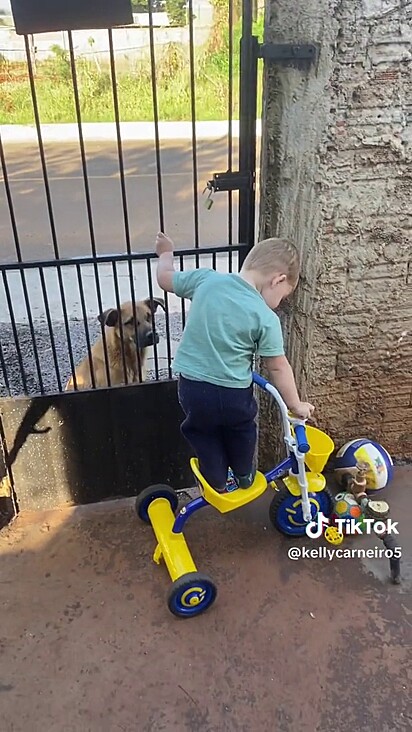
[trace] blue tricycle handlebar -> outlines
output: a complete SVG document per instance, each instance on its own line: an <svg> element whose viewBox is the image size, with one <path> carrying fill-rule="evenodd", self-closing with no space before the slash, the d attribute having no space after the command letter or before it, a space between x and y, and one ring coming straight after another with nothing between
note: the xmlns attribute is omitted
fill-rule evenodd
<svg viewBox="0 0 412 732"><path fill-rule="evenodd" d="M287 408L278 392L270 384L266 379L254 371L252 375L253 382L263 389L270 392L275 395L280 407L282 408L284 419L292 423L296 439L297 446L300 453L306 453L311 449L306 436L306 430L304 424L297 424L287 416Z"/></svg>
<svg viewBox="0 0 412 732"><path fill-rule="evenodd" d="M294 428L295 435L299 452L306 453L310 451L310 446L307 440L305 426L303 425L295 425Z"/></svg>

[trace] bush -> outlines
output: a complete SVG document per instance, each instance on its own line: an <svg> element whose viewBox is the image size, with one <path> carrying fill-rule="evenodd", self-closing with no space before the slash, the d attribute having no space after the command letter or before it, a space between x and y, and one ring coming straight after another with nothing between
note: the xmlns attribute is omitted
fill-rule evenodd
<svg viewBox="0 0 412 732"><path fill-rule="evenodd" d="M196 118L204 120L227 120L229 103L229 38L227 15L222 12L205 48L195 50L195 60ZM171 43L165 47L162 54L156 53L156 81L159 120L191 120L191 88L190 67L187 49L178 44ZM71 77L70 59L67 52L59 46L53 46L53 55L49 60L36 63L36 89L41 122L46 123L74 122L76 118ZM76 64L82 120L86 122L105 122L114 120L112 88L109 65L79 57ZM153 121L153 109L151 67L149 59L139 61L127 72L119 72L117 78L120 113L122 121ZM32 102L25 63L11 63L0 59L1 82L0 87L0 124L33 124ZM238 118L239 59L238 46L242 28L238 21L233 30L232 86L233 94L231 113L234 119ZM261 36L263 25L262 21L255 31Z"/></svg>
<svg viewBox="0 0 412 732"><path fill-rule="evenodd" d="M166 0L166 10L170 24L179 27L187 25L187 19L186 0Z"/></svg>

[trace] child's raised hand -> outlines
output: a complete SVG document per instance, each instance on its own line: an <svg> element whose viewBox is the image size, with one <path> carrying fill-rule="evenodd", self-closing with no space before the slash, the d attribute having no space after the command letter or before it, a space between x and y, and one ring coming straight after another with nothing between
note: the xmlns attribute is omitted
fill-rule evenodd
<svg viewBox="0 0 412 732"><path fill-rule="evenodd" d="M161 257L160 256L165 253L173 253L174 249L174 245L172 239L162 232L159 232L156 237L155 247L157 256Z"/></svg>

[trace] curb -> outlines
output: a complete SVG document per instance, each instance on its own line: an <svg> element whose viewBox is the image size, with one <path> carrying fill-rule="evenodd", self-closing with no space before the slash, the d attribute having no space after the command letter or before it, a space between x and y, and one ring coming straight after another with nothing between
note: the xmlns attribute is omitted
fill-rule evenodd
<svg viewBox="0 0 412 732"><path fill-rule="evenodd" d="M79 142L78 125L72 122L66 124L45 124L41 126L42 138L44 142ZM0 135L3 143L37 143L38 141L35 125L0 125ZM155 141L155 126L153 122L121 122L120 127L122 141ZM164 121L158 123L158 129L160 140L192 140L192 123L187 121L181 122ZM84 141L98 141L117 142L115 123L83 123L82 128ZM196 140L214 139L228 136L229 125L228 121L196 121ZM232 135L235 140L239 138L239 122L235 119L232 123ZM261 121L257 119L256 128L256 133L259 137L261 133Z"/></svg>

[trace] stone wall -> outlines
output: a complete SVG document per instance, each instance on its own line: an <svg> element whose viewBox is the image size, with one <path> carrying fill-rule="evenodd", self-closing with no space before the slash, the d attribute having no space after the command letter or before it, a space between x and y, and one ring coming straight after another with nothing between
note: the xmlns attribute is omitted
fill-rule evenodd
<svg viewBox="0 0 412 732"><path fill-rule="evenodd" d="M316 404L318 423L341 444L347 439L366 435L381 441L397 459L412 459L412 4L411 0L280 0L268 0L266 18L267 42L318 42L321 49L317 68L306 72L291 69L267 68L265 78L261 190L261 236L280 235L293 237L301 250L303 266L302 280L285 323L289 356L302 392ZM271 453L271 416L266 414L261 427L262 460Z"/></svg>

